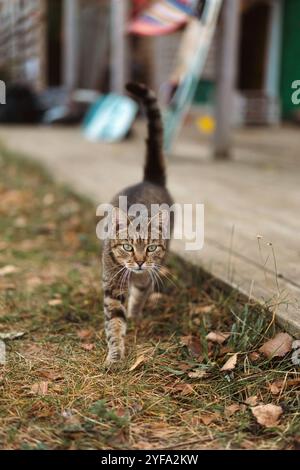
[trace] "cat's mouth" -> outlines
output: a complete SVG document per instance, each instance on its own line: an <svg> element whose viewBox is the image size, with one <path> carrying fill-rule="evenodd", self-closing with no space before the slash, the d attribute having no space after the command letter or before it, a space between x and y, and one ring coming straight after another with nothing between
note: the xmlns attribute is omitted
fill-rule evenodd
<svg viewBox="0 0 300 470"><path fill-rule="evenodd" d="M143 272L147 271L147 268L141 267L137 268L130 268L130 272L131 271L138 274L145 273Z"/></svg>

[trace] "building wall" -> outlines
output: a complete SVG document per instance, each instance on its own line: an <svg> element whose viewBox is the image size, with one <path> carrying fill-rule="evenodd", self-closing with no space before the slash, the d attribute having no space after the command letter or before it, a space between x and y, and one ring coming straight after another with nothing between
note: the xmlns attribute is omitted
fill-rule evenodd
<svg viewBox="0 0 300 470"><path fill-rule="evenodd" d="M280 93L282 104L282 112L284 118L291 118L294 112L299 106L293 104L291 99L292 91L291 84L296 80L300 80L300 0L285 0L284 8L283 27L281 77Z"/></svg>
<svg viewBox="0 0 300 470"><path fill-rule="evenodd" d="M43 88L45 84L46 65L45 42L45 32L46 28L45 15L46 4L45 0L8 0L2 0L0 12L0 68L7 77L12 80L27 80L33 84L37 89Z"/></svg>

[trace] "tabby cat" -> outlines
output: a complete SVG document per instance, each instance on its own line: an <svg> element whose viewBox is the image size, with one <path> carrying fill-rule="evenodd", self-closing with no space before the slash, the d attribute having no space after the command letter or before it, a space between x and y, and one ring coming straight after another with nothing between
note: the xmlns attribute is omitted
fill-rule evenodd
<svg viewBox="0 0 300 470"><path fill-rule="evenodd" d="M152 221L150 208L152 204L166 204L169 208L172 204L172 199L166 187L166 177L163 150L163 126L160 112L155 94L144 85L135 83L127 84L127 90L144 105L148 122L148 137L146 141L146 158L143 181L140 183L125 189L116 195L111 202L114 213L110 223L115 226L114 238L108 238L104 241L103 256L103 281L105 328L108 347L108 352L105 364L108 368L120 362L124 358L126 326L127 319L131 317L138 317L141 313L147 299L153 288L154 282L163 268L163 264L168 250L168 241L162 234L165 224L162 223L161 213L158 213L159 220L157 231L148 231L145 237L141 237L139 231L129 230L131 218L119 208L119 196L127 196L128 208L133 204L143 204L149 211L148 223ZM172 231L173 221L168 217L169 230Z"/></svg>

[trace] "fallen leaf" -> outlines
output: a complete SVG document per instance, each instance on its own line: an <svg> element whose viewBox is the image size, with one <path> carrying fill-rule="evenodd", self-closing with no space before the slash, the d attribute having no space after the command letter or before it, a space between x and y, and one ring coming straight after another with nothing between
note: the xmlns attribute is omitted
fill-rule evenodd
<svg viewBox="0 0 300 470"><path fill-rule="evenodd" d="M284 357L287 353L291 351L292 347L293 339L289 334L285 333L278 333L276 336L262 345L259 350L261 352L268 358L279 357Z"/></svg>
<svg viewBox="0 0 300 470"><path fill-rule="evenodd" d="M138 367L143 363L146 362L146 357L143 355L142 355L138 357L134 363L129 369L130 372L134 370Z"/></svg>
<svg viewBox="0 0 300 470"><path fill-rule="evenodd" d="M188 348L189 353L194 357L198 358L200 361L202 349L201 344L199 338L196 337L191 335L186 335L188 336L183 336L179 339L181 339L181 343Z"/></svg>
<svg viewBox="0 0 300 470"><path fill-rule="evenodd" d="M221 369L221 371L230 371L234 369L237 363L237 359L238 355L239 354L235 353L227 360Z"/></svg>
<svg viewBox="0 0 300 470"><path fill-rule="evenodd" d="M91 337L93 334L94 333L93 330L89 329L83 329L78 331L77 330L77 334L79 338L83 340L91 338Z"/></svg>
<svg viewBox="0 0 300 470"><path fill-rule="evenodd" d="M220 356L220 357L228 354L229 353L233 353L233 351L231 347L227 346L225 346L223 345L220 349L218 356Z"/></svg>
<svg viewBox="0 0 300 470"><path fill-rule="evenodd" d="M11 265L7 265L0 269L0 276L4 276L18 272L19 270L20 269L15 266Z"/></svg>
<svg viewBox="0 0 300 470"><path fill-rule="evenodd" d="M240 405L236 403L233 404L228 406L226 406L224 411L225 415L225 416L229 417L236 413L238 411L240 411Z"/></svg>
<svg viewBox="0 0 300 470"><path fill-rule="evenodd" d="M1 290L14 290L16 289L16 285L14 283L8 282L1 282L0 287Z"/></svg>
<svg viewBox="0 0 300 470"><path fill-rule="evenodd" d="M13 340L21 337L25 335L25 332L10 331L12 332L2 333L1 331L0 335L0 339L3 340Z"/></svg>
<svg viewBox="0 0 300 470"><path fill-rule="evenodd" d="M199 420L205 425L208 425L216 421L220 418L220 414L218 413L213 413L209 414L203 414L199 416Z"/></svg>
<svg viewBox="0 0 300 470"><path fill-rule="evenodd" d="M258 352L254 351L250 353L249 352L249 357L251 361L255 362L256 361L259 359L260 359L260 354Z"/></svg>
<svg viewBox="0 0 300 470"><path fill-rule="evenodd" d="M95 348L95 344L91 343L83 343L82 345L81 343L81 348L85 350L90 351Z"/></svg>
<svg viewBox="0 0 300 470"><path fill-rule="evenodd" d="M43 395L41 396L47 395L48 390L48 386L49 382L47 381L44 381L36 383L31 387L31 393L35 395Z"/></svg>
<svg viewBox="0 0 300 470"><path fill-rule="evenodd" d="M55 200L55 198L53 194L49 193L45 195L43 199L43 203L45 206L49 206L53 204Z"/></svg>
<svg viewBox="0 0 300 470"><path fill-rule="evenodd" d="M51 306L57 306L62 304L62 300L60 299L52 299L48 301L48 305Z"/></svg>
<svg viewBox="0 0 300 470"><path fill-rule="evenodd" d="M42 284L42 279L36 276L32 276L34 277L31 277L26 280L26 284L27 286L30 290L33 289Z"/></svg>
<svg viewBox="0 0 300 470"><path fill-rule="evenodd" d="M246 404L252 406L252 407L256 406L258 401L258 397L256 396L252 396L248 397L245 401Z"/></svg>
<svg viewBox="0 0 300 470"><path fill-rule="evenodd" d="M51 381L54 381L63 379L63 375L60 373L56 372L52 370L43 370L39 371L39 376L40 376L47 379Z"/></svg>
<svg viewBox="0 0 300 470"><path fill-rule="evenodd" d="M175 394L179 393L181 395L186 396L192 394L194 391L194 389L192 385L183 383L179 383L173 386L172 384L170 391L170 393Z"/></svg>
<svg viewBox="0 0 300 470"><path fill-rule="evenodd" d="M207 375L206 371L198 369L199 370L192 371L188 373L188 377L193 379L198 378L202 378L206 376Z"/></svg>
<svg viewBox="0 0 300 470"><path fill-rule="evenodd" d="M294 379L282 380L278 380L268 384L268 387L271 393L271 394L276 395L280 394L282 392L283 388L286 388L294 386L300 385L300 378L296 378Z"/></svg>
<svg viewBox="0 0 300 470"><path fill-rule="evenodd" d="M191 370L192 366L189 364L183 363L181 363L177 365L178 369L179 370L185 372L189 370Z"/></svg>
<svg viewBox="0 0 300 470"><path fill-rule="evenodd" d="M225 333L218 331L211 331L206 337L207 340L218 344L222 344L223 343L230 337L231 333L227 332Z"/></svg>
<svg viewBox="0 0 300 470"><path fill-rule="evenodd" d="M241 442L240 446L242 449L249 450L254 449L258 446L257 445L256 443L246 439L245 439Z"/></svg>
<svg viewBox="0 0 300 470"><path fill-rule="evenodd" d="M267 404L265 405L259 405L255 407L252 407L251 410L256 419L259 424L265 427L269 428L277 425L278 424L278 420L281 415L283 412L282 408L280 406L271 404Z"/></svg>
<svg viewBox="0 0 300 470"><path fill-rule="evenodd" d="M14 223L14 226L17 228L22 228L26 227L27 223L27 219L24 217L20 216L19 218L18 216Z"/></svg>
<svg viewBox="0 0 300 470"><path fill-rule="evenodd" d="M190 314L193 315L198 315L211 313L214 310L215 306L214 304L206 305L205 306L201 305L196 305L192 303L189 304Z"/></svg>
<svg viewBox="0 0 300 470"><path fill-rule="evenodd" d="M282 389L283 382L281 381L276 381L267 385L272 395L276 395L280 394L280 393Z"/></svg>

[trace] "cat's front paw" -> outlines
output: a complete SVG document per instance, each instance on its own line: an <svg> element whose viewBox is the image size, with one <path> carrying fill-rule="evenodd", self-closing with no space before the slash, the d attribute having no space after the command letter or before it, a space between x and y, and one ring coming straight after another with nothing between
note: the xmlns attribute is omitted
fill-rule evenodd
<svg viewBox="0 0 300 470"><path fill-rule="evenodd" d="M114 354L113 355L109 353L108 354L105 361L104 366L106 370L115 370L120 369L123 363L124 355L124 353L119 352Z"/></svg>

